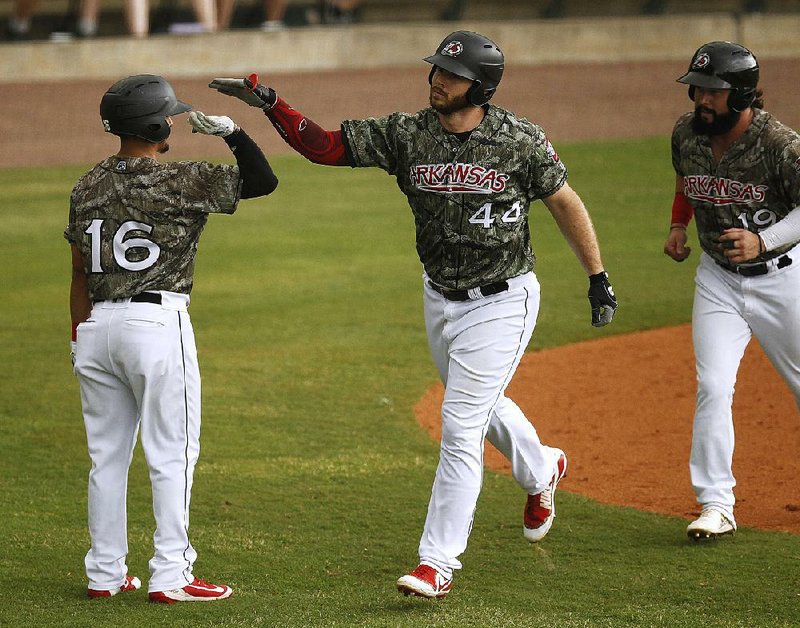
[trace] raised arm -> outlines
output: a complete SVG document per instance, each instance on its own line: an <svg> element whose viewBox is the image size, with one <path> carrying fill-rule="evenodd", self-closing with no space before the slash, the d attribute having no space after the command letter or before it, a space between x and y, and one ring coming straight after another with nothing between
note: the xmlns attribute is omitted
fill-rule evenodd
<svg viewBox="0 0 800 628"><path fill-rule="evenodd" d="M258 76L254 74L242 79L224 78L216 78L208 86L223 94L236 97L251 106L262 109L283 139L297 152L312 162L325 165L342 166L352 165L347 155L341 131L326 131L278 97L274 89L258 83Z"/></svg>
<svg viewBox="0 0 800 628"><path fill-rule="evenodd" d="M264 153L250 137L227 116L210 116L198 111L192 111L187 120L194 132L222 137L233 153L237 162L242 183L241 198L246 199L268 195L276 189L278 181Z"/></svg>

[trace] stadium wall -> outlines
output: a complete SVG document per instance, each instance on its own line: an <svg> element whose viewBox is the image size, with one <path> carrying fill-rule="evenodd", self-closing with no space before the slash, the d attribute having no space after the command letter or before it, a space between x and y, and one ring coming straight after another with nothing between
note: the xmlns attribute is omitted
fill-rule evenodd
<svg viewBox="0 0 800 628"><path fill-rule="evenodd" d="M0 44L0 82L24 82L34 80L112 79L131 74L149 72L185 78L226 74L237 76L254 71L269 73L406 66L417 64L422 52L426 52L447 32L461 28L481 32L499 41L508 59L518 64L686 60L687 51L709 41L721 39L735 40L758 51L759 58L800 56L800 15L752 15L716 14L710 15L507 21L482 21L304 27L272 33L244 30L186 36L158 35L142 40L121 37L61 42L21 42Z"/></svg>

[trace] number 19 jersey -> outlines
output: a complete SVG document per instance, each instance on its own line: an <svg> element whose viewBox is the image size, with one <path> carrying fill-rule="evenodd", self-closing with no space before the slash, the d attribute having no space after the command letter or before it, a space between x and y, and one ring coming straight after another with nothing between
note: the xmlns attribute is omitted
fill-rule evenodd
<svg viewBox="0 0 800 628"><path fill-rule="evenodd" d="M795 207L800 205L800 137L795 131L779 122L766 111L755 109L753 120L743 135L730 146L717 164L714 159L709 137L695 134L692 128L693 113L687 113L677 121L672 134L672 161L676 173L684 179L684 192L695 212L698 235L702 249L715 260L725 265L729 264L718 238L727 228L744 228L756 233L782 219ZM790 244L761 255L756 261L762 261L780 256L795 245Z"/></svg>

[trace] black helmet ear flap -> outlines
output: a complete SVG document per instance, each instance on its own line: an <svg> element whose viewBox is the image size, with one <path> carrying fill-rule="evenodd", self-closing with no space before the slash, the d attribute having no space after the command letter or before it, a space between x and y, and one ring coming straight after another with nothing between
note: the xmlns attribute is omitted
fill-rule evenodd
<svg viewBox="0 0 800 628"><path fill-rule="evenodd" d="M496 90L497 87L483 90L481 81L475 79L466 94L466 98L469 103L475 106L481 106L486 104L491 98ZM432 85L432 80L435 73L439 66L433 65L429 74L428 79L429 85Z"/></svg>
<svg viewBox="0 0 800 628"><path fill-rule="evenodd" d="M728 99L728 105L731 110L738 113L743 111L747 108L751 106L755 99L756 91L755 89L750 89L746 90L734 89L731 93Z"/></svg>
<svg viewBox="0 0 800 628"><path fill-rule="evenodd" d="M496 89L497 88L485 89L484 90L481 81L475 80L466 95L469 103L475 106L483 106L490 100Z"/></svg>

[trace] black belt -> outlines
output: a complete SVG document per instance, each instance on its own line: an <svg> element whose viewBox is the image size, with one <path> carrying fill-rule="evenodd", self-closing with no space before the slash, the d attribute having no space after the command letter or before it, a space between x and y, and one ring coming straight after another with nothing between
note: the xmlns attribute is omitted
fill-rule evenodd
<svg viewBox="0 0 800 628"><path fill-rule="evenodd" d="M464 301L471 300L470 291L466 290L454 290L441 287L430 281L428 283L431 288L449 300L454 301ZM497 294L508 290L509 286L508 282L504 280L473 289L478 291L485 297Z"/></svg>
<svg viewBox="0 0 800 628"><path fill-rule="evenodd" d="M161 305L162 301L162 297L160 293L144 292L130 297L131 302L149 303ZM116 303L124 301L125 298L108 299ZM93 301L97 303L101 301Z"/></svg>
<svg viewBox="0 0 800 628"><path fill-rule="evenodd" d="M752 264L747 264L735 266L729 264L725 264L715 260L718 265L732 273L747 277L751 277L764 275L769 272L769 263L763 262ZM793 263L792 258L787 255L782 255L778 260L776 268L779 269L789 266Z"/></svg>

